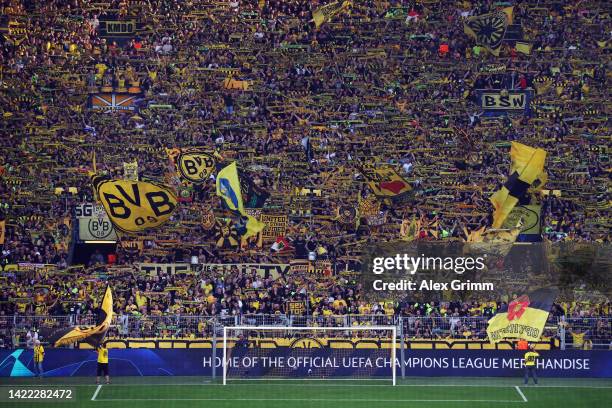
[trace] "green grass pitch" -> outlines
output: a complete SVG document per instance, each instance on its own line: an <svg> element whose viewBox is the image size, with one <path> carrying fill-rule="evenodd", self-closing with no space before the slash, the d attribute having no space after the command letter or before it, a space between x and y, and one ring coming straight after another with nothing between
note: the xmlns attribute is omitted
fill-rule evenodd
<svg viewBox="0 0 612 408"><path fill-rule="evenodd" d="M483 407L542 408L574 408L610 406L612 399L612 380L602 379L541 379L539 386L524 386L521 378L412 378L398 379L397 386L392 386L389 380L232 380L225 387L217 381L213 382L208 378L194 377L118 377L109 385L95 386L93 377L73 378L2 378L0 385L6 397L6 390L32 386L52 388L71 387L76 391L75 400L71 402L33 402L29 401L9 402L0 402L1 407L50 407L65 408L90 407L95 408L116 407L141 408L164 407L198 407L215 408L219 407L278 408L352 408L371 407L394 408L428 407L475 408Z"/></svg>

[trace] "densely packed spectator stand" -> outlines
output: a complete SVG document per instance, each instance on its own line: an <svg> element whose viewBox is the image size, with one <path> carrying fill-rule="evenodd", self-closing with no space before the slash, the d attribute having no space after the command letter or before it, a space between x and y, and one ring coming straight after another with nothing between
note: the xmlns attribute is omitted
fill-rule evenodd
<svg viewBox="0 0 612 408"><path fill-rule="evenodd" d="M424 305L363 302L350 274L367 244L401 238L403 221L419 219L418 239L460 240L464 231L491 224L490 196L507 178L510 141L546 148L548 180L540 194L542 234L549 241L609 242L609 108L610 4L604 1L562 2L506 2L514 7L513 27L529 45L528 52L519 51L515 41L503 42L496 57L463 33L464 18L493 11L490 2L418 1L362 1L317 28L310 19L318 1L44 1L2 1L1 93L0 218L5 221L1 262L0 315L88 315L106 284L99 278L114 278L117 312L145 316L274 314L436 316L488 316L507 298L494 303ZM95 202L88 175L95 154L98 171L123 178L127 164L137 162L136 175L175 186L182 203L167 225L136 235L121 234L113 257L94 251L86 260L75 254L76 206ZM224 232L214 220L229 219L215 194L214 179L198 185L178 180L166 149L204 147L225 161L235 161L257 191L270 193L252 214L281 217L272 240L227 247ZM377 199L369 187L364 168L392 168L414 187L410 200L400 205ZM478 99L481 92L532 92L529 108L499 116L489 116ZM213 264L289 264L312 256L322 263L320 273L266 276L248 268L202 267ZM554 317L609 317L609 300L557 305ZM173 264L190 263L190 273L142 273L142 264ZM591 325L609 336L610 319Z"/></svg>

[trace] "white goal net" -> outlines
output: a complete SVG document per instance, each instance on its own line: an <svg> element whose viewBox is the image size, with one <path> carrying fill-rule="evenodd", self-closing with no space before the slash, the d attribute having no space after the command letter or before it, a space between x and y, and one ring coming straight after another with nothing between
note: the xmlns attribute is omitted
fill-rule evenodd
<svg viewBox="0 0 612 408"><path fill-rule="evenodd" d="M223 384L236 379L353 379L386 379L395 385L397 364L396 354L397 334L395 326L310 327L244 326L236 326L223 328Z"/></svg>

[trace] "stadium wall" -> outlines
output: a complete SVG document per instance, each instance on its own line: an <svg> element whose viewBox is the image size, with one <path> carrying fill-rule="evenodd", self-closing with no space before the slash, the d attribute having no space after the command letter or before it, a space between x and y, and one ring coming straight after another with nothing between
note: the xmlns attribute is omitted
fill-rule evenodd
<svg viewBox="0 0 612 408"><path fill-rule="evenodd" d="M252 367L249 371L252 376L264 375L267 370L261 366L262 355L292 367L288 372L296 376L305 376L312 367L314 357L324 357L318 361L325 361L333 366L324 369L328 375L340 377L358 376L363 378L364 369L369 376L389 376L389 354L378 350L366 349L342 350L325 348L308 350L307 356L312 359L304 359L304 348L297 352L293 348L283 347L264 351L251 349L234 350L230 363L239 368ZM406 376L514 377L522 375L522 353L518 351L484 350L406 350L404 362ZM212 372L212 349L109 349L111 376L210 376ZM612 378L612 351L553 350L541 353L538 375L542 377L599 378ZM96 367L96 354L90 350L68 349L46 349L44 364L45 377L94 376ZM12 350L0 350L0 377L25 377L33 375L33 350L16 349ZM219 367L222 360L218 357L216 362ZM217 355L223 355L220 348ZM300 361L296 356L303 356ZM218 376L222 370L217 369Z"/></svg>

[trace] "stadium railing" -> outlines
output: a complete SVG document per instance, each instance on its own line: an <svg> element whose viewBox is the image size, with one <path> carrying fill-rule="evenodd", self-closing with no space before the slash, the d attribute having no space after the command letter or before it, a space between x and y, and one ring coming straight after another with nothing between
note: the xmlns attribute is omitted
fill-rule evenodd
<svg viewBox="0 0 612 408"><path fill-rule="evenodd" d="M560 335L567 348L582 349L608 349L612 348L612 318L575 317L573 318L563 318L559 320Z"/></svg>
<svg viewBox="0 0 612 408"><path fill-rule="evenodd" d="M416 340L423 341L442 339L475 340L486 341L487 336L486 332L488 316L465 317L398 316L381 314L371 315L291 315L277 314L273 315L257 314L204 316L170 314L166 315L121 314L115 315L108 336L112 338L153 338L157 337L174 338L194 338L213 337L222 331L222 327L243 326L332 327L396 325L402 341L408 342ZM545 336L549 338L558 338L560 348L578 348L609 349L612 344L612 317L568 318L551 317L546 327ZM27 331L51 330L76 325L81 326L94 325L96 318L92 315L71 314L60 316L28 316L22 315L0 316L3 326L2 332L13 339L13 344L25 344Z"/></svg>

